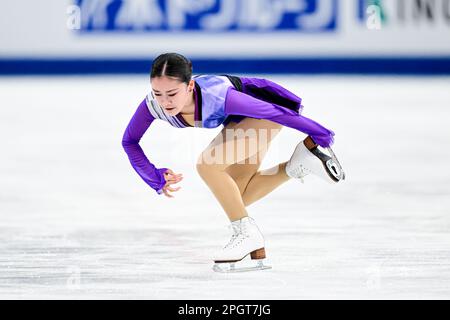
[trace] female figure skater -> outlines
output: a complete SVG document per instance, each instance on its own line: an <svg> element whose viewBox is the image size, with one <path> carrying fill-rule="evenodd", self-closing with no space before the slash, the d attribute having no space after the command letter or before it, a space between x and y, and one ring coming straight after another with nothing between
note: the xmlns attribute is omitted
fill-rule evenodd
<svg viewBox="0 0 450 320"><path fill-rule="evenodd" d="M204 75L192 77L192 64L186 57L175 53L167 53L159 56L153 61L151 73L151 93L142 101L127 127L123 137L122 144L134 169L143 180L159 194L172 197L171 193L180 190L172 187L183 179L182 174L178 174L167 168L157 168L148 160L139 144L140 139L155 119L167 121L176 128L196 127L213 128L223 125L222 131L201 154L197 163L197 171L219 202L231 222L233 234L230 240L214 258L214 271L240 271L234 264L250 254L258 263L253 269L261 269L270 268L261 264L265 256L264 239L254 220L248 216L246 207L263 197L291 178L301 179L308 174L313 174L332 182L337 182L344 179L344 173L331 149L334 133L317 123L301 115L302 106L300 98L277 84L265 79L226 76ZM262 171L258 170L271 141L283 126L294 128L309 136L298 144L289 161L281 163L274 168ZM318 146L328 148L330 155L319 150Z"/></svg>

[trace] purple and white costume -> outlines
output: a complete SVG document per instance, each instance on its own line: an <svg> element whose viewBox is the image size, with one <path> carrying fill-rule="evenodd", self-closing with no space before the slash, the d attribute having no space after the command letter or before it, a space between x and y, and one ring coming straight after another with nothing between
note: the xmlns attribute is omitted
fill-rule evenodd
<svg viewBox="0 0 450 320"><path fill-rule="evenodd" d="M311 136L316 143L323 147L332 146L334 133L312 120L301 115L302 107L301 98L275 83L265 79L228 76L203 75L194 77L195 83L194 93L195 105L195 127L210 128L215 128L221 125L225 126L230 122L239 122L246 117L269 120L305 133ZM139 144L140 140L153 121L157 119L163 120L178 128L192 127L178 113L175 117L167 115L157 102L154 96L152 92L141 103L128 125L123 136L122 144L134 169L145 182L160 195L166 182L163 174L168 168L157 168L148 160Z"/></svg>

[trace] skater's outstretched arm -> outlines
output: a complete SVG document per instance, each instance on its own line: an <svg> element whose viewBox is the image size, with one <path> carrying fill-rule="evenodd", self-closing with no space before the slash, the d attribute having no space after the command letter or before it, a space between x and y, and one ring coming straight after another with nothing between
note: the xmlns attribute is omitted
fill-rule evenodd
<svg viewBox="0 0 450 320"><path fill-rule="evenodd" d="M159 194L163 193L163 188L166 184L166 180L163 173L169 169L165 168L156 168L148 159L144 153L139 143L142 137L155 119L150 113L147 107L145 99L144 99L139 106L129 123L124 133L122 140L122 145L129 158L131 165L141 178L152 188Z"/></svg>
<svg viewBox="0 0 450 320"><path fill-rule="evenodd" d="M227 115L240 115L260 119L266 119L300 131L311 136L316 143L323 147L330 147L333 143L334 132L326 128L314 121L292 110L278 105L257 99L244 93L240 92L233 88L229 88L226 99L225 111Z"/></svg>

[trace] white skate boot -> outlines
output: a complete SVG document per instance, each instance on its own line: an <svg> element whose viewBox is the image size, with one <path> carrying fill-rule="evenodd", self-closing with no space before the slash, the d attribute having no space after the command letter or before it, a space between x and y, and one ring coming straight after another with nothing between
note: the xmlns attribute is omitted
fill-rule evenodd
<svg viewBox="0 0 450 320"><path fill-rule="evenodd" d="M319 150L318 145L313 141L311 137L307 137L306 139L298 144L294 152L286 166L286 172L289 177L300 179L303 183L303 177L309 174L312 174L319 177L324 180L331 183L345 180L345 174L334 153L331 148L326 148L331 155L328 155Z"/></svg>
<svg viewBox="0 0 450 320"><path fill-rule="evenodd" d="M255 222L251 217L245 217L232 223L233 234L227 245L219 252L215 256L213 270L217 272L237 272L259 270L270 269L271 267L263 264L263 259L265 259L264 239ZM243 264L242 260L250 254L252 262L255 260L257 261L256 265L236 267L236 263L239 262Z"/></svg>

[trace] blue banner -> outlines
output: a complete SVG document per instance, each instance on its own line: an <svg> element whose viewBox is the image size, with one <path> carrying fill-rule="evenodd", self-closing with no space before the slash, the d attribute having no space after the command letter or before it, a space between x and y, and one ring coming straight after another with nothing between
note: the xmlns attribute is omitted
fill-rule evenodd
<svg viewBox="0 0 450 320"><path fill-rule="evenodd" d="M303 32L333 32L337 29L338 0L192 0L75 0L75 4L80 7L81 17L81 32L167 32L173 31L190 32L284 32L288 31Z"/></svg>

